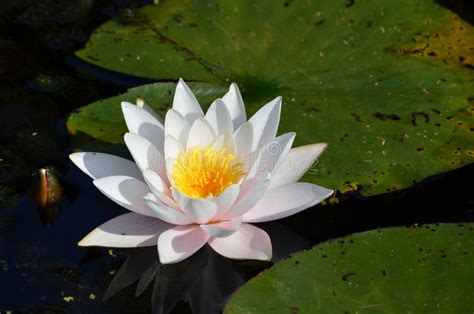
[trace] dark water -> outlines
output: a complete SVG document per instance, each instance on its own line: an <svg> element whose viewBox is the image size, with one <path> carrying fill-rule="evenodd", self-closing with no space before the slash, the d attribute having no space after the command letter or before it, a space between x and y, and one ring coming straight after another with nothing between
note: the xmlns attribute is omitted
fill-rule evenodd
<svg viewBox="0 0 474 314"><path fill-rule="evenodd" d="M67 156L73 148L65 127L65 120L69 112L90 102L117 94L132 86L143 84L146 80L122 76L88 66L73 57L73 52L83 46L93 29L108 19L150 1L109 1L78 0L42 1L0 0L0 286L0 312L51 313L91 313L99 312L122 313L149 313L153 299L156 312L169 310L177 303L173 313L187 313L192 308L195 312L210 313L219 309L234 290L271 263L229 261L205 249L183 263L160 267L156 263L156 249L110 251L106 249L85 249L76 247L77 241L99 224L124 211L100 194L86 177L68 161ZM264 226L274 240L276 259L328 239L380 227L439 222L459 222L474 221L474 197L472 193L474 164L461 169L430 178L405 191L367 198L354 194L338 205L318 206L292 217ZM51 224L45 226L28 192L37 169L50 164L59 170L65 193L59 212ZM109 292L113 292L145 273L139 284L141 289L156 276L161 279L150 285L139 298L134 298L135 284L121 291L106 301L102 301L105 291L129 253L130 257L126 270L117 278ZM457 12L471 24L474 19L474 1L440 1L442 4Z"/></svg>

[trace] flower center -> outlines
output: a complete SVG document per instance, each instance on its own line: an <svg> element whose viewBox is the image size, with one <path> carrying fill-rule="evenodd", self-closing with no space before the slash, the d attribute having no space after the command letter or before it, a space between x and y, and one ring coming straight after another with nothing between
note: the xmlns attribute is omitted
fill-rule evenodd
<svg viewBox="0 0 474 314"><path fill-rule="evenodd" d="M172 173L173 185L176 188L182 193L193 198L204 198L210 196L216 196L225 190L228 186L238 182L244 173L242 170L242 163L237 161L235 155L227 152L225 148L218 150L212 147L202 149L198 147L189 148L189 152L182 152L173 165Z"/></svg>

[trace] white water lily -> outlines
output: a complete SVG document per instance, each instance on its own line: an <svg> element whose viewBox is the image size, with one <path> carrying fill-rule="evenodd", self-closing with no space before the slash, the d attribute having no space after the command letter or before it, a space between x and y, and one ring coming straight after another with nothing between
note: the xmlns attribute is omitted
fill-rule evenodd
<svg viewBox="0 0 474 314"><path fill-rule="evenodd" d="M142 101L137 106L123 101L122 109L129 132L123 138L135 162L108 154L83 152L70 154L70 158L80 169L93 178L97 188L114 202L131 211L108 221L94 230L78 243L82 246L133 247L157 245L161 263L174 263L186 259L206 244L225 257L236 259L270 260L272 256L271 240L265 231L251 224L275 220L289 216L315 205L331 195L333 191L313 184L297 182L325 149L326 144L313 144L291 149L295 137L295 133L287 133L276 137L281 111L281 96L275 99L264 106L247 121L243 100L236 84L231 85L228 92L220 99L215 100L205 114L188 86L181 79L177 85L172 108L167 113L163 124L157 114Z"/></svg>

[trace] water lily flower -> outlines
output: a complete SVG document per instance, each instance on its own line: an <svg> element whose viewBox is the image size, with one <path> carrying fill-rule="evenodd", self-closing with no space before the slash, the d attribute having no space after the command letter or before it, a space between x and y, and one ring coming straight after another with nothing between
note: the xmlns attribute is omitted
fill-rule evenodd
<svg viewBox="0 0 474 314"><path fill-rule="evenodd" d="M275 220L289 216L315 205L331 195L333 191L314 184L297 182L325 149L326 144L322 143L291 148L296 134L288 133L276 136L280 118L282 98L278 97L265 105L247 121L243 100L236 84L232 84L226 94L213 102L205 114L189 87L180 79L176 88L172 108L167 113L163 124L158 116L145 102L141 101L136 105L126 102L121 103L124 116L129 132L124 135L124 140L135 162L116 156L100 153L81 152L70 154L71 160L83 171L94 179L93 183L106 196L121 206L132 211L112 219L98 227L79 242L79 246L136 247L157 245L160 261L165 264L178 262L192 255L207 243L210 247L223 256L233 259L271 260L272 254L271 240L265 231L251 224Z"/></svg>

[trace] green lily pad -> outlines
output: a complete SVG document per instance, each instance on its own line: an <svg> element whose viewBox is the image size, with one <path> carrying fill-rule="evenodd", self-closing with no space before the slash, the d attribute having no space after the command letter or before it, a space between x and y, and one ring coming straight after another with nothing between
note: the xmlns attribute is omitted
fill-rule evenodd
<svg viewBox="0 0 474 314"><path fill-rule="evenodd" d="M253 279L233 295L224 312L229 314L234 313L471 313L474 309L474 224L442 224L417 227L404 227L376 230L357 234L323 243L306 252L301 252L265 271Z"/></svg>
<svg viewBox="0 0 474 314"><path fill-rule="evenodd" d="M357 190L367 196L405 188L431 175L451 170L472 162L474 158L474 71L474 29L451 12L428 0L398 1L367 0L363 1L324 0L316 2L306 1L234 1L168 1L139 9L132 14L107 22L96 30L86 47L77 53L80 58L105 68L133 75L164 80L173 80L179 77L189 80L224 86L235 80L242 89L248 112L252 113L275 96L282 95L284 100L280 132L297 131L296 145L328 141L329 149L304 179L344 191ZM97 111L90 121L100 128L99 124L110 119ZM155 85L147 88L157 89L158 96L149 95L158 101L162 88ZM114 107L114 111L106 110L119 121L119 111ZM71 130L85 131L75 124L70 121ZM169 103L169 97L162 103L156 103L160 108ZM105 141L119 140L104 136ZM75 114L70 120L79 119Z"/></svg>

